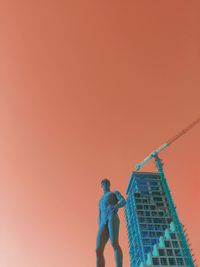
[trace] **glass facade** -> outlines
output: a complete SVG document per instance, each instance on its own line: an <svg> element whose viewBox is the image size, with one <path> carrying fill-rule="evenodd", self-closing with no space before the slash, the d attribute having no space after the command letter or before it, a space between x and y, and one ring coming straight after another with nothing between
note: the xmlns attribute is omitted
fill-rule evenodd
<svg viewBox="0 0 200 267"><path fill-rule="evenodd" d="M150 266L186 266L178 237L174 229L171 215L167 199L164 192L161 181L160 176L156 173L133 172L126 190L127 197L126 201L125 212L126 225L129 243L130 267Z"/></svg>

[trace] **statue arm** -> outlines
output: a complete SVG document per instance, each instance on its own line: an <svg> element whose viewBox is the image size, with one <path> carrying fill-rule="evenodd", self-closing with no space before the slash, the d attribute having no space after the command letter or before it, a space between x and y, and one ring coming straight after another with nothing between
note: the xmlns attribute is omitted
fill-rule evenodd
<svg viewBox="0 0 200 267"><path fill-rule="evenodd" d="M119 193L121 192L116 191L114 192L118 201L116 204L117 209L118 208L122 208L121 207L125 206L126 202L125 198Z"/></svg>
<svg viewBox="0 0 200 267"><path fill-rule="evenodd" d="M100 227L101 221L101 213L100 202L98 206L99 207L98 216L98 224Z"/></svg>

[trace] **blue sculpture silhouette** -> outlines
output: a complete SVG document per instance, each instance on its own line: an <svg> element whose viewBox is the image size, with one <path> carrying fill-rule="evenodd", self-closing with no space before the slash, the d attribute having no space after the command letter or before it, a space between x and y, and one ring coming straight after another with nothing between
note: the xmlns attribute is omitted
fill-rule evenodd
<svg viewBox="0 0 200 267"><path fill-rule="evenodd" d="M119 234L119 228L120 222L119 217L117 213L119 208L123 207L126 203L125 198L119 193L121 192L116 191L110 192L110 181L105 178L101 182L101 186L104 193L100 199L99 202L98 231L96 241L96 267L105 267L105 261L103 253L106 244L109 238L114 251L116 267L122 267L123 259L123 254L118 240Z"/></svg>

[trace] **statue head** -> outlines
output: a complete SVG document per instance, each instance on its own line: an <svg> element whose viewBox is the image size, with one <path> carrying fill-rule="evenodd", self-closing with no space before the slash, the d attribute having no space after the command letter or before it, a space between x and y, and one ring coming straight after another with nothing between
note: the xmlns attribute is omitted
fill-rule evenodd
<svg viewBox="0 0 200 267"><path fill-rule="evenodd" d="M104 191L109 191L110 189L110 180L106 178L105 178L101 180L101 187L102 187Z"/></svg>

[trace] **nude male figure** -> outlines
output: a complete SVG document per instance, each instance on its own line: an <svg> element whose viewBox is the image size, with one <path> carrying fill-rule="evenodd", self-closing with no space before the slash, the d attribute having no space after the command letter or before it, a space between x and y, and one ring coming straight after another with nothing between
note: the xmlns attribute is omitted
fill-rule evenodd
<svg viewBox="0 0 200 267"><path fill-rule="evenodd" d="M96 267L105 267L105 261L103 253L106 244L109 238L114 251L116 267L122 267L123 257L122 251L118 241L119 231L119 226L120 222L119 217L117 213L118 209L124 206L126 202L125 198L117 191L110 192L110 181L106 178L101 181L101 186L103 190L104 194L102 196L99 201L99 210L98 225L99 227L97 235L96 244Z"/></svg>

